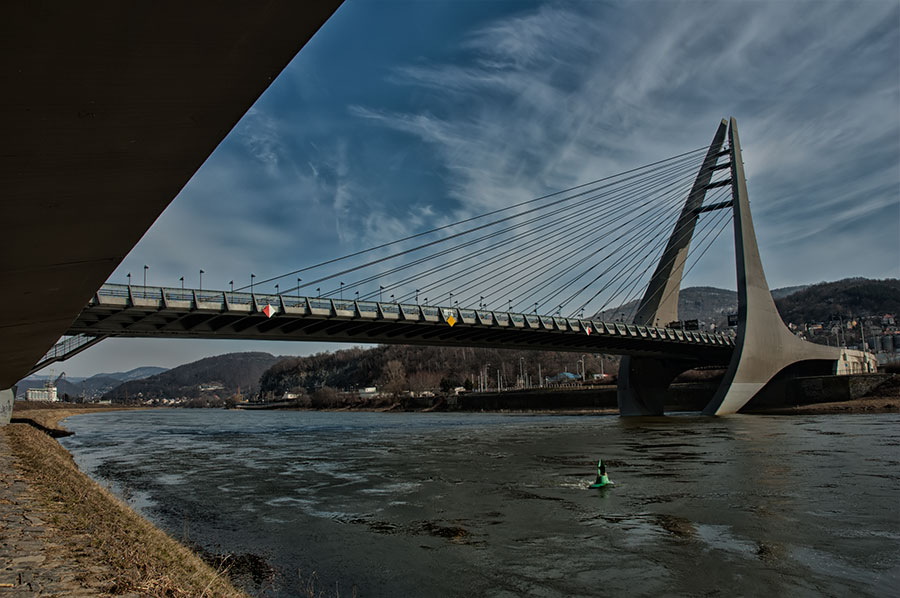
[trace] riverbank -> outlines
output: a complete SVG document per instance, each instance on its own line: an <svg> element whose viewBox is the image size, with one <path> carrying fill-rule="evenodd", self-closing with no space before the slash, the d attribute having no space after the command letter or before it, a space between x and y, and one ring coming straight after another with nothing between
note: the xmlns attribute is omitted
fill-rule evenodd
<svg viewBox="0 0 900 598"><path fill-rule="evenodd" d="M59 421L66 417L87 412L85 408L20 409L18 403L12 417L17 421L0 429L0 519L3 523L4 536L0 545L0 594L14 596L113 596L167 598L249 598L229 583L223 570L214 570L187 548L148 522L79 470L70 454L43 430L62 432Z"/></svg>

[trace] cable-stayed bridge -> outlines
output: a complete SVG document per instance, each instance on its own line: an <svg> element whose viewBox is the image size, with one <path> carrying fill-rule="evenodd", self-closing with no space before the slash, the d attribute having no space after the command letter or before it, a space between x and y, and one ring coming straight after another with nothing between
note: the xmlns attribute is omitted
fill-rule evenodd
<svg viewBox="0 0 900 598"><path fill-rule="evenodd" d="M622 414L661 414L668 384L681 372L699 366L728 366L722 386L705 411L711 414L734 413L771 382L795 375L869 371L875 359L863 353L810 344L796 338L781 322L765 280L751 219L736 123L722 120L710 146L631 170L269 278L227 291L104 284L37 369L75 354L108 337L217 338L448 345L612 353L625 356L620 367L619 404ZM736 334L728 330L685 330L678 323L677 304L681 282L733 222L739 305ZM634 305L619 321L604 321L596 315ZM255 292L273 286L274 292Z"/></svg>

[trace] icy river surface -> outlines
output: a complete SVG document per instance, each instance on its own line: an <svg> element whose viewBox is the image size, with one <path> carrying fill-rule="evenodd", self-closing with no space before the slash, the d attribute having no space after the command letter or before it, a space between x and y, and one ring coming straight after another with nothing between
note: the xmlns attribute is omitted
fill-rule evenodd
<svg viewBox="0 0 900 598"><path fill-rule="evenodd" d="M900 415L767 416L632 418L612 416L570 416L432 413L254 412L216 410L147 410L74 416L63 424L76 435L61 440L82 469L173 536L208 554L231 554L236 577L254 595L284 598L302 596L311 576L332 595L374 597L506 597L766 595L815 596L891 596L900 584ZM588 488L602 456L616 485L598 490Z"/></svg>

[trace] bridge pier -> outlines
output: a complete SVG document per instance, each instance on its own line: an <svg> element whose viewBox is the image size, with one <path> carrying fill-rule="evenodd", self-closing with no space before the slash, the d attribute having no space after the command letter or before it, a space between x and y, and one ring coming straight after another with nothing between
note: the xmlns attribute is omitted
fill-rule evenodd
<svg viewBox="0 0 900 598"><path fill-rule="evenodd" d="M736 121L732 117L728 133L731 162L735 250L738 298L738 325L735 349L726 373L718 390L703 412L709 415L723 415L737 412L759 393L763 392L767 384L777 378L782 380L809 369L830 369L832 373L839 373L839 361L847 351L837 347L822 346L805 341L794 335L783 322L770 291L762 265L752 220Z"/></svg>
<svg viewBox="0 0 900 598"><path fill-rule="evenodd" d="M620 416L644 416L663 415L669 386L678 375L691 368L694 364L674 360L629 356L621 357L618 376L617 400Z"/></svg>
<svg viewBox="0 0 900 598"><path fill-rule="evenodd" d="M734 351L718 390L702 413L709 415L734 414L760 393L773 393L788 380L800 375L851 373L853 363L860 365L857 369L868 370L873 357L862 352L813 344L796 337L784 324L774 302L762 266L751 215L738 133L735 118L721 122L661 260L649 284L634 321L638 325L656 325L677 319L677 302L684 264L698 214L728 206L733 209L735 254L737 272L738 320ZM621 415L661 415L668 387L677 374L691 367L652 358L625 358L620 365L618 400ZM706 190L730 183L732 190L732 200L703 208ZM731 179L710 183L712 172L730 167ZM730 164L716 165L718 157L729 155ZM727 125L728 148L722 150Z"/></svg>
<svg viewBox="0 0 900 598"><path fill-rule="evenodd" d="M14 398L14 394L12 389L8 389L0 391L0 426L4 426L10 422L12 414Z"/></svg>

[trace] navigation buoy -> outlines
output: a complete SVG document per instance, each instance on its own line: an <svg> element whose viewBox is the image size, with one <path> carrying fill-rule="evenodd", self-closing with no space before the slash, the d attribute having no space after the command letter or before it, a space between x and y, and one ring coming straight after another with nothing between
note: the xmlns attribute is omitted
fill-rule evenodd
<svg viewBox="0 0 900 598"><path fill-rule="evenodd" d="M598 462L598 469L597 476L594 482L588 487L593 488L600 488L612 484L607 475L606 468L601 459Z"/></svg>

